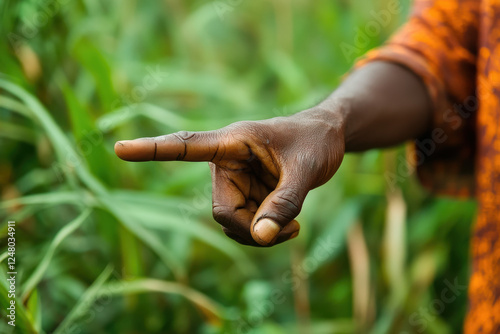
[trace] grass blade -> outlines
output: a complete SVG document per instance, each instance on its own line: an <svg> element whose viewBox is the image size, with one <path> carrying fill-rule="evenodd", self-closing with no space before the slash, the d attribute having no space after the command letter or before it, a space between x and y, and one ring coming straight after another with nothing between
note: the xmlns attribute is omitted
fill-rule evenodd
<svg viewBox="0 0 500 334"><path fill-rule="evenodd" d="M4 79L0 78L0 88L4 89L19 98L31 112L33 116L42 126L51 142L60 163L64 166L69 164L71 168L67 169L62 168L63 171L74 170L84 184L95 193L102 193L106 190L99 181L89 173L84 162L72 146L62 131L55 122L48 111L36 98L21 87ZM72 180L71 173L66 173ZM76 185L73 179L73 184Z"/></svg>
<svg viewBox="0 0 500 334"><path fill-rule="evenodd" d="M9 200L3 201L0 205L0 209L4 209L20 205L27 205L50 204L69 204L80 205L84 203L89 206L94 205L94 200L87 194L82 194L77 192L67 191L60 191L58 192L37 194L16 198Z"/></svg>
<svg viewBox="0 0 500 334"><path fill-rule="evenodd" d="M188 215L184 216L174 213L175 211L165 205L161 206L157 205L148 205L145 203L138 203L135 201L128 201L123 198L120 200L114 199L114 203L113 207L121 207L121 214L133 223L132 225L136 228L141 225L148 229L152 229L166 231L172 231L189 235L214 248L233 259L235 263L242 272L248 275L257 272L257 269L246 253L236 244L221 233L218 233L204 224L194 217Z"/></svg>
<svg viewBox="0 0 500 334"><path fill-rule="evenodd" d="M54 334L66 333L70 328L73 329L77 322L79 318L85 314L92 305L98 295L98 293L105 282L111 275L113 271L113 267L110 265L108 265L89 288L85 292L81 297L77 303L70 312L53 333Z"/></svg>
<svg viewBox="0 0 500 334"><path fill-rule="evenodd" d="M170 294L178 294L183 296L192 302L198 307L202 309L207 316L221 318L228 318L227 313L223 306L222 306L205 295L185 285L174 282L146 278L129 281L121 281L109 283L103 286L99 292L98 296L123 295L151 292L160 292Z"/></svg>
<svg viewBox="0 0 500 334"><path fill-rule="evenodd" d="M40 297L37 289L35 289L28 300L26 304L27 304L27 309L29 313L32 317L34 326L37 332L40 332L42 327L42 317L41 310Z"/></svg>
<svg viewBox="0 0 500 334"><path fill-rule="evenodd" d="M29 144L34 144L36 139L36 135L34 131L30 128L12 123L0 121L0 136L12 140L25 142Z"/></svg>
<svg viewBox="0 0 500 334"><path fill-rule="evenodd" d="M156 235L139 224L129 215L120 209L116 209L119 207L116 203L105 198L100 198L100 200L110 213L111 213L128 229L149 247L153 250L162 261L173 273L176 278L181 281L184 281L186 277L186 273L182 264L177 261L175 257L172 256L170 251L163 245L161 241Z"/></svg>
<svg viewBox="0 0 500 334"><path fill-rule="evenodd" d="M32 290L39 282L42 279L57 248L64 239L82 225L82 224L89 216L91 212L91 209L87 209L83 212L76 218L61 229L54 238L40 263L29 278L28 278L23 287L22 300L25 301L30 294Z"/></svg>
<svg viewBox="0 0 500 334"><path fill-rule="evenodd" d="M5 96L0 96L0 107L4 108L8 110L16 112L22 115L27 117L31 117L33 115L32 114L28 108L24 105L18 101L9 97Z"/></svg>

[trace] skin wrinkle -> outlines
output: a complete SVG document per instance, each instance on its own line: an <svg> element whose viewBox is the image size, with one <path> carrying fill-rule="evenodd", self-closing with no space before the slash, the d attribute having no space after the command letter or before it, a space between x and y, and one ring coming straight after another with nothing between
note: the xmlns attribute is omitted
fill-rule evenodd
<svg viewBox="0 0 500 334"><path fill-rule="evenodd" d="M254 178L250 177L251 183L252 183L254 192L250 193L250 198L253 198L260 205L267 196L275 187L276 186L269 186L266 181L262 179L260 175L261 175L258 171L254 171L254 175L253 173ZM260 181L260 183L255 184L256 179ZM275 185L278 183L276 181Z"/></svg>
<svg viewBox="0 0 500 334"><path fill-rule="evenodd" d="M222 153L221 153L219 158L218 159L219 162L223 160L226 155L227 149L226 145L222 143L223 144L220 144L219 147L220 149L220 145L223 145L222 146Z"/></svg>
<svg viewBox="0 0 500 334"><path fill-rule="evenodd" d="M266 175L264 166L261 161L253 161L250 167L251 168L256 179L260 180L263 185L264 185L266 189L265 190L269 192L270 192L275 188L279 181L280 180L273 175L271 174L267 174ZM266 176L270 176L265 179L263 178ZM269 177L273 179L269 181Z"/></svg>
<svg viewBox="0 0 500 334"><path fill-rule="evenodd" d="M227 175L227 171L223 171L225 170L221 171L224 173L227 180L229 182L234 185L234 186L245 198L249 198L250 192L250 187L247 192L242 189L240 187L233 178L232 178Z"/></svg>
<svg viewBox="0 0 500 334"><path fill-rule="evenodd" d="M244 145L248 148L249 157L246 161L246 162L250 162L254 160L252 159L255 159L255 155L252 150L251 146L245 141L241 141L243 144Z"/></svg>
<svg viewBox="0 0 500 334"><path fill-rule="evenodd" d="M223 232L230 238L236 241L241 244L246 245L253 245L257 243L251 241L250 242L247 240L238 236L239 235L232 232L228 229L224 227L222 227ZM257 245L258 247L258 244Z"/></svg>
<svg viewBox="0 0 500 334"><path fill-rule="evenodd" d="M233 207L229 205L218 205L213 208L217 213L216 215L218 220L220 220L223 225L224 226L229 229L233 228L235 227L233 226L238 224L234 224L234 218L235 212L239 209L236 209Z"/></svg>
<svg viewBox="0 0 500 334"><path fill-rule="evenodd" d="M221 183L226 187L233 187L236 192L239 196L235 197L231 196L231 202L228 204L224 204L224 198L228 194L225 192L218 192L215 186L214 190L213 203L212 208L213 214L215 219L223 225L229 228L233 226L234 215L237 210L245 207L245 198L241 192L234 183L226 183L228 184ZM223 173L225 172L223 170L219 170L219 173L215 172L216 174L216 179L224 178ZM221 195L223 198L219 198ZM220 182L217 184L221 184Z"/></svg>
<svg viewBox="0 0 500 334"><path fill-rule="evenodd" d="M256 246L257 245L251 236L248 229L242 229L241 221L237 217L241 216L244 212L248 212L253 216L252 210L248 209L256 204L250 200L245 201L241 195L243 201L239 205L235 205L235 208L230 205L223 206L214 201L213 208L216 219L222 224L231 230L231 233L225 233L229 236L245 235L245 237L236 237L235 240L243 244ZM238 193L242 195L242 190L234 181L228 184L237 189ZM221 169L218 178L223 177L228 178L227 171Z"/></svg>
<svg viewBox="0 0 500 334"><path fill-rule="evenodd" d="M285 208L286 208L285 212L281 211L283 216L288 218L287 213L286 215L287 212L292 220L300 211L302 209L296 203L300 202L297 195L292 191L290 191L285 194L281 195L279 193L276 197L281 200L279 201L272 201L273 204L280 207ZM289 198L289 197L293 198L293 200Z"/></svg>
<svg viewBox="0 0 500 334"><path fill-rule="evenodd" d="M179 134L181 133L173 133L175 134L171 134L179 140L181 141L181 142L184 146L184 152L179 154L176 159L177 160L184 160L187 154L187 139L193 138L194 134L185 139Z"/></svg>
<svg viewBox="0 0 500 334"><path fill-rule="evenodd" d="M249 191L250 189L247 199L248 197L248 201L250 201L252 199L260 204L260 198L256 198L255 193L255 189L258 189L258 187L255 183L254 180L255 179L250 176L249 179ZM252 190L254 191L251 191ZM259 193L260 195L260 192Z"/></svg>
<svg viewBox="0 0 500 334"><path fill-rule="evenodd" d="M217 144L217 146L216 150L214 154L210 160L212 163L215 159L215 157L216 157L219 150L220 144Z"/></svg>
<svg viewBox="0 0 500 334"><path fill-rule="evenodd" d="M280 176L281 172L280 164L277 163L275 158L272 152L268 152L267 158L268 157L271 161L272 165L275 167L275 171L276 175L273 174L274 177L278 179L279 179L279 174Z"/></svg>
<svg viewBox="0 0 500 334"><path fill-rule="evenodd" d="M233 210L233 206L227 206L216 203L213 203L212 210L213 215L214 219L215 219L225 227L227 228L227 212L232 212ZM231 209L227 210L228 207Z"/></svg>

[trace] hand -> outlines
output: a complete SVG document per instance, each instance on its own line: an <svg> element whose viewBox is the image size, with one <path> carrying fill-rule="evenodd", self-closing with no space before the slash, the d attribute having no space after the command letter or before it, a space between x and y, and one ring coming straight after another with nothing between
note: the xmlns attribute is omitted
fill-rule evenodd
<svg viewBox="0 0 500 334"><path fill-rule="evenodd" d="M258 246L271 246L296 237L300 228L299 223L294 219L299 213L308 191L321 185L330 179L339 167L344 155L344 146L343 123L339 114L318 110L308 110L288 117L279 117L262 121L250 121L238 122L218 130L205 132L181 132L153 138L142 138L134 140L116 142L115 152L121 159L129 161L208 161L211 169L213 188L213 218L223 226L223 231L231 238L243 244Z"/></svg>

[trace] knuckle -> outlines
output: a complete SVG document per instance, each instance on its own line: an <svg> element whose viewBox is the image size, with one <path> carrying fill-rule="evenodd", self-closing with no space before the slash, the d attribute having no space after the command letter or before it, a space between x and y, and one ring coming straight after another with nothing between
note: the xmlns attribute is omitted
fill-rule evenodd
<svg viewBox="0 0 500 334"><path fill-rule="evenodd" d="M236 233L227 228L223 227L222 229L226 236L236 241L241 240L240 236Z"/></svg>
<svg viewBox="0 0 500 334"><path fill-rule="evenodd" d="M253 125L254 122L252 121L238 121L229 125L228 128L234 130L243 130L250 129Z"/></svg>
<svg viewBox="0 0 500 334"><path fill-rule="evenodd" d="M179 139L179 140L184 141L188 140L194 137L196 134L195 132L185 131L181 131L171 134L173 135Z"/></svg>
<svg viewBox="0 0 500 334"><path fill-rule="evenodd" d="M228 228L224 227L222 229L226 236L232 239L240 244L245 245L253 245L254 243L251 238L249 239L245 236L240 234L240 233L235 232Z"/></svg>
<svg viewBox="0 0 500 334"><path fill-rule="evenodd" d="M301 209L302 205L302 201L300 197L295 190L285 190L276 195L276 200L273 200L273 203L280 215L289 220L291 220L297 216Z"/></svg>
<svg viewBox="0 0 500 334"><path fill-rule="evenodd" d="M224 225L230 222L232 217L232 210L231 210L226 206L218 204L213 204L212 211L213 218L219 223Z"/></svg>
<svg viewBox="0 0 500 334"><path fill-rule="evenodd" d="M233 232L229 229L225 227L222 227L222 230L226 235L227 236L232 239L238 238L238 236Z"/></svg>
<svg viewBox="0 0 500 334"><path fill-rule="evenodd" d="M264 133L264 126L262 122L256 121L238 121L228 126L228 130L237 138L246 139L258 137Z"/></svg>

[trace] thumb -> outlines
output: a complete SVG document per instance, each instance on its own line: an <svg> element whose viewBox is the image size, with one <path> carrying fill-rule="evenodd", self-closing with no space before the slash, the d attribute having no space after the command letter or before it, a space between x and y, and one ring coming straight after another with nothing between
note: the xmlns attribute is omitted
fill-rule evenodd
<svg viewBox="0 0 500 334"><path fill-rule="evenodd" d="M251 234L254 240L261 245L266 246L273 245L278 238L279 243L285 237L283 241L293 238L298 234L300 227L298 223L294 219L299 213L302 207L303 202L309 190L305 185L295 181L292 182L282 178L274 191L269 194L262 203L254 216L251 227Z"/></svg>

